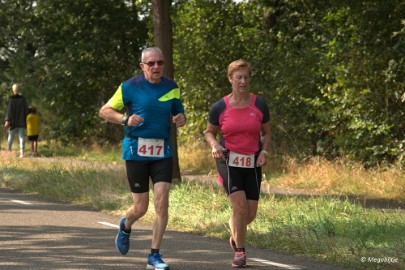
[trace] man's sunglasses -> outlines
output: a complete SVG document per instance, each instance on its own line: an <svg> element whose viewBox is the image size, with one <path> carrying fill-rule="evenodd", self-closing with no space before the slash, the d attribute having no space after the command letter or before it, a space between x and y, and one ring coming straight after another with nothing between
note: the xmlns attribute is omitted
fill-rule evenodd
<svg viewBox="0 0 405 270"><path fill-rule="evenodd" d="M162 60L158 61L154 61L146 62L141 62L144 64L149 65L147 66L151 67L155 66L156 63L159 67L160 66L164 65L164 61Z"/></svg>

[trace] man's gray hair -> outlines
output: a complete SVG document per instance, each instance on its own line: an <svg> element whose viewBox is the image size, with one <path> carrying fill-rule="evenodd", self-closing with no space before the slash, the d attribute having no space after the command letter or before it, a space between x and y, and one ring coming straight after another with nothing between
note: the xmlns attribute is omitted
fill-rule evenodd
<svg viewBox="0 0 405 270"><path fill-rule="evenodd" d="M149 47L144 49L143 49L141 57L141 62L144 62L144 57L145 53L149 52L150 51L156 51L160 53L162 57L162 61L164 57L163 58L163 54L160 48L156 47Z"/></svg>

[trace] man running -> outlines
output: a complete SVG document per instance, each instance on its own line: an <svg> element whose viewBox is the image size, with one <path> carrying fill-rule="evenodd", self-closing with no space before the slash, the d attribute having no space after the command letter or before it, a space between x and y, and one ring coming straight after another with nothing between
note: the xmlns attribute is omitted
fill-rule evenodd
<svg viewBox="0 0 405 270"><path fill-rule="evenodd" d="M172 180L172 146L169 139L171 123L175 123L178 128L184 126L186 122L183 105L180 99L180 90L176 83L163 75L164 59L161 50L156 47L143 49L140 66L144 73L131 78L120 85L113 96L99 111L99 116L110 123L125 125L125 136L123 142L123 151L122 156L126 164L126 172L132 194L133 204L127 211L125 216L120 220L119 229L115 242L119 252L123 255L128 253L130 245L130 238L132 225L147 212L149 203L149 177L153 184L155 214L151 247L151 251L147 259L147 268L162 270L169 270L169 265L163 261L159 251L168 220L169 193ZM126 114L119 113L125 108Z"/></svg>

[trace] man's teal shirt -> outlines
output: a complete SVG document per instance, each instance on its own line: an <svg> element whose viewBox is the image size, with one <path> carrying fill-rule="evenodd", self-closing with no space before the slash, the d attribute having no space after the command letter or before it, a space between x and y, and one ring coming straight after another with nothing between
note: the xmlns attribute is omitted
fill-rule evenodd
<svg viewBox="0 0 405 270"><path fill-rule="evenodd" d="M172 157L172 147L169 140L170 136L171 121L171 117L184 112L184 108L180 99L180 90L177 84L172 80L166 77L162 77L161 81L157 84L153 84L146 80L143 74L134 77L122 83L121 84L109 102L112 107L117 110L121 110L125 108L129 116L136 114L143 118L144 122L135 127L125 126L125 136L123 142L123 160L147 160L160 159L157 157L142 157L137 154L138 144L138 138L165 139L164 150L164 158Z"/></svg>

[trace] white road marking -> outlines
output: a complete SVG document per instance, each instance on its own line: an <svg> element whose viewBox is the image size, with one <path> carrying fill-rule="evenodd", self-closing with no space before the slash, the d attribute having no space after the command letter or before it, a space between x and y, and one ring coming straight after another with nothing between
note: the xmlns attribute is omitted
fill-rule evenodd
<svg viewBox="0 0 405 270"><path fill-rule="evenodd" d="M27 202L19 200L10 200L13 202L26 205L32 205L32 203Z"/></svg>
<svg viewBox="0 0 405 270"><path fill-rule="evenodd" d="M284 264L274 262L265 260L258 258L248 258L248 260L250 260L254 261L268 265L272 265L278 267L286 269L295 270L300 270L301 268L295 266Z"/></svg>
<svg viewBox="0 0 405 270"><path fill-rule="evenodd" d="M268 265L272 265L278 267L291 270L301 270L301 268L295 266L284 264L274 262L265 260L258 258L247 258L250 260L258 262L264 264ZM109 223L100 221L99 224L106 226L115 228L119 228L119 225Z"/></svg>
<svg viewBox="0 0 405 270"><path fill-rule="evenodd" d="M117 225L106 222L98 222L99 224L111 227L115 228L119 228L119 226Z"/></svg>

